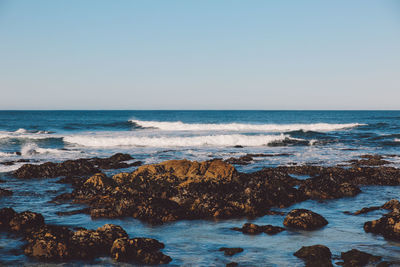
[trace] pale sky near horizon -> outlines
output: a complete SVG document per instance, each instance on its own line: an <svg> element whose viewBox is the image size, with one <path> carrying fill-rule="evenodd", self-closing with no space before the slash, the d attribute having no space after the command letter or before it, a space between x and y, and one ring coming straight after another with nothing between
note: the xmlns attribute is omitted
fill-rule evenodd
<svg viewBox="0 0 400 267"><path fill-rule="evenodd" d="M194 1L180 0L104 1L0 0L0 110L5 109L400 109L400 0L277 1L202 0Z"/></svg>

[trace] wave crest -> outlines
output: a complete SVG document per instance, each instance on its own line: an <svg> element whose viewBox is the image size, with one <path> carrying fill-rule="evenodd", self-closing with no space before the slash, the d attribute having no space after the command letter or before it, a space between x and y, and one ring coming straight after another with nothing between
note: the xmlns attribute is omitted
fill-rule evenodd
<svg viewBox="0 0 400 267"><path fill-rule="evenodd" d="M279 132L300 131L298 130L307 131L331 131L347 129L365 125L365 124L354 123L340 124L321 123L307 124L248 124L238 123L218 124L214 124L184 123L181 121L170 122L152 121L130 120L130 122L142 127L147 128L153 128L161 130L170 131L251 131L274 132Z"/></svg>
<svg viewBox="0 0 400 267"><path fill-rule="evenodd" d="M283 134L279 135L258 135L252 136L236 134L231 135L212 135L202 136L180 137L150 137L128 136L112 137L114 136L95 136L91 135L83 136L72 136L64 137L65 142L76 144L89 147L111 147L126 146L149 147L190 147L213 146L217 147L242 146L264 146L290 140L301 140L299 139L295 139Z"/></svg>

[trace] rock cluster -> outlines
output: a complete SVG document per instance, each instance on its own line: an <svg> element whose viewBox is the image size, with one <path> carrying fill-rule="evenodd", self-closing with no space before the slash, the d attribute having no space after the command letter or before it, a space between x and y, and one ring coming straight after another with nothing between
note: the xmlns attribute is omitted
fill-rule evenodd
<svg viewBox="0 0 400 267"><path fill-rule="evenodd" d="M288 227L304 230L314 230L322 227L328 224L328 222L325 218L318 214L308 210L304 209L295 209L288 213L284 220L283 224Z"/></svg>
<svg viewBox="0 0 400 267"><path fill-rule="evenodd" d="M245 234L255 235L256 234L265 233L271 235L272 235L285 231L285 228L279 227L280 226L265 225L261 226L254 224L250 223L246 223L240 228L236 227L232 228L232 230L239 231Z"/></svg>
<svg viewBox="0 0 400 267"><path fill-rule="evenodd" d="M71 199L77 203L87 203L91 209L92 218L130 216L154 224L184 219L229 218L247 216L260 216L268 213L270 207L285 207L297 202L304 200L304 195L293 187L295 180L287 174L270 171L262 171L250 174L241 174L231 165L220 160L213 160L201 162L182 160L172 160L157 164L142 166L132 173L122 173L115 175L111 178L107 177L103 174L96 174L88 179L71 193L58 198Z"/></svg>
<svg viewBox="0 0 400 267"><path fill-rule="evenodd" d="M43 217L41 214L29 211L18 213L11 208L4 208L0 210L0 229L14 232L23 236L27 242L24 251L25 255L44 261L64 261L72 259L92 259L100 256L111 255L114 260L121 261L134 261L143 264L165 264L170 262L171 258L158 251L165 246L156 240L145 238L138 238L128 239L127 233L119 226L111 224L107 224L95 230L90 230L82 228L73 231L66 227L54 225L46 225Z"/></svg>
<svg viewBox="0 0 400 267"><path fill-rule="evenodd" d="M110 157L101 159L97 158L81 159L73 160L69 160L59 163L48 162L41 164L37 165L31 164L25 164L15 171L14 170L14 175L19 178L48 178L64 176L79 176L90 175L95 173L100 172L100 169L114 169L127 168L133 166L138 166L142 163L139 161L130 164L123 162L129 160L134 159L128 154L118 153Z"/></svg>

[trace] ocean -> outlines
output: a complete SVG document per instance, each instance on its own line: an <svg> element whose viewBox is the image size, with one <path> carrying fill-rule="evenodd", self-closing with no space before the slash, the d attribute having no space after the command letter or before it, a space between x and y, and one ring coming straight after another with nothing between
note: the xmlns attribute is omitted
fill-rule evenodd
<svg viewBox="0 0 400 267"><path fill-rule="evenodd" d="M70 159L111 156L117 152L129 153L136 160L149 164L172 159L185 159L201 161L216 158L240 157L249 153L270 153L283 155L256 158L251 164L234 166L241 172L252 172L267 167L296 164L311 164L327 166L341 164L365 154L398 155L390 158L391 166L400 167L400 111L196 111L0 111L0 179L5 181L0 186L14 192L13 196L0 198L0 207L12 207L17 211L31 210L42 213L48 223L60 224L76 227L96 228L106 223L120 224L131 236L143 236L155 238L165 243L164 253L172 257L171 266L219 266L235 260L246 266L287 266L303 266L303 262L292 254L302 246L320 244L328 246L336 258L342 252L355 248L383 256L387 260L398 260L400 256L400 243L386 240L380 236L365 233L362 226L366 221L379 218L383 211L376 211L360 216L348 216L343 211L354 211L364 207L381 205L388 199L399 198L400 186L362 186L362 193L355 197L321 202L310 200L279 210L286 211L296 208L311 209L327 218L330 224L322 229L310 232L298 231L286 231L274 236L262 235L250 236L229 230L250 221L259 224L269 224L282 226L283 215L269 215L249 220L245 218L241 219L214 221L199 220L168 223L160 226L151 226L131 218L92 220L89 215L81 214L58 216L56 212L76 209L80 205L72 204L56 204L48 202L55 196L73 190L69 185L54 183L55 179L37 179L23 180L15 178L11 173L25 163L19 161L12 165L1 163L26 159L36 164L48 161L58 162ZM0 240L0 262L8 265L37 264L37 262L15 252L22 244L21 240L10 234L2 232ZM244 251L228 259L217 249L224 246L244 247ZM108 258L101 258L90 262L74 262L78 265L119 265ZM129 169L106 171L109 175L123 171L134 171L133 167Z"/></svg>

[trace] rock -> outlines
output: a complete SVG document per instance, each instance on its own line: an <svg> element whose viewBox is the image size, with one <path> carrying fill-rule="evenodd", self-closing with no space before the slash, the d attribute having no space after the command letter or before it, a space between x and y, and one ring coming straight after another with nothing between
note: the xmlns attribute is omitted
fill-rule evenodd
<svg viewBox="0 0 400 267"><path fill-rule="evenodd" d="M18 214L13 210L15 209L9 208L3 208L1 209L0 210L0 229L4 229L8 230L10 227L9 222Z"/></svg>
<svg viewBox="0 0 400 267"><path fill-rule="evenodd" d="M380 155L362 155L361 158L363 159L359 160L353 160L347 161L354 165L359 166L379 166L384 165L392 163L386 160L383 160L384 157Z"/></svg>
<svg viewBox="0 0 400 267"><path fill-rule="evenodd" d="M352 250L346 252L342 252L341 254L341 258L343 259L345 267L355 267L364 266L371 262L378 262L382 259L381 258L380 256L374 256L368 253L363 252L356 249L352 249Z"/></svg>
<svg viewBox="0 0 400 267"><path fill-rule="evenodd" d="M124 262L135 261L142 264L165 264L169 263L172 259L158 250L164 248L164 244L161 243L154 239L146 238L136 238L132 239L124 238L120 238L115 240L112 246L111 251L111 257L115 260Z"/></svg>
<svg viewBox="0 0 400 267"><path fill-rule="evenodd" d="M26 238L29 243L25 248L24 253L28 256L33 257L40 260L49 261L58 261L70 259L72 257L71 253L71 249L69 241L73 233L73 232L66 227L46 225L33 232L29 233Z"/></svg>
<svg viewBox="0 0 400 267"><path fill-rule="evenodd" d="M285 218L283 223L285 226L297 229L308 230L314 230L322 227L328 224L328 222L325 218L318 214L308 210L304 209L296 209L291 211L290 211Z"/></svg>
<svg viewBox="0 0 400 267"><path fill-rule="evenodd" d="M331 260L332 255L330 250L328 247L321 245L315 245L311 246L304 246L296 252L293 254L297 257L305 261L307 267L308 266L319 266L324 267L333 266Z"/></svg>
<svg viewBox="0 0 400 267"><path fill-rule="evenodd" d="M0 188L0 197L10 196L14 193L11 191L6 189Z"/></svg>
<svg viewBox="0 0 400 267"><path fill-rule="evenodd" d="M232 248L223 247L219 248L219 251L223 251L225 256L232 256L236 254L244 251L243 248Z"/></svg>
<svg viewBox="0 0 400 267"><path fill-rule="evenodd" d="M359 210L354 213L354 215L364 214L369 212L381 209L392 210L392 211L396 210L400 210L400 203L398 200L394 199L387 201L386 203L381 206L366 207Z"/></svg>
<svg viewBox="0 0 400 267"><path fill-rule="evenodd" d="M300 186L299 190L303 192L305 195L311 199L323 200L328 199L333 199L347 197L351 197L355 196L361 192L361 191L358 187L347 182L336 181L336 180L322 176L317 177L308 179Z"/></svg>
<svg viewBox="0 0 400 267"><path fill-rule="evenodd" d="M92 218L99 218L103 217L112 218L127 216L133 217L152 224L156 224L183 219L192 219L215 218L221 219L245 216L256 216L273 214L268 207L286 207L305 198L294 186L298 181L287 174L270 170L265 170L250 174L241 174L231 165L220 160L213 160L201 162L182 160L172 160L157 164L142 166L132 173L121 173L113 176L112 180L101 174L94 175L71 193L56 198L55 202L72 198L75 203L89 204L91 210L90 213Z"/></svg>
<svg viewBox="0 0 400 267"><path fill-rule="evenodd" d="M238 266L238 263L236 262L229 262L231 263L227 263L226 266L227 267L234 267Z"/></svg>
<svg viewBox="0 0 400 267"><path fill-rule="evenodd" d="M382 216L380 219L366 222L364 225L364 228L365 232L369 233L379 234L385 237L386 238L394 240L400 240L400 213L396 211L397 212L391 212L387 214Z"/></svg>
<svg viewBox="0 0 400 267"><path fill-rule="evenodd" d="M225 162L230 163L228 164L241 165L246 165L250 164L253 159L251 156L246 155L239 158L234 158L232 157L225 160Z"/></svg>
<svg viewBox="0 0 400 267"><path fill-rule="evenodd" d="M14 216L9 223L10 229L15 232L28 232L38 228L44 225L44 219L42 215L41 214L29 211L24 211Z"/></svg>
<svg viewBox="0 0 400 267"><path fill-rule="evenodd" d="M95 174L100 172L100 169L111 169L126 168L132 166L137 166L141 164L141 162L137 162L130 164L125 163L122 161L130 160L132 159L131 155L118 153L110 157L102 159L96 158L82 159L72 160L68 160L61 163L57 163L47 162L39 165L27 164L24 165L14 172L14 175L19 178L48 178L66 176L82 176Z"/></svg>
<svg viewBox="0 0 400 267"><path fill-rule="evenodd" d="M268 225L261 226L254 224L250 223L246 223L240 228L234 227L236 228L232 228L232 230L239 231L245 234L256 234L265 233L271 235L273 235L281 232L285 230L284 228L276 226Z"/></svg>

